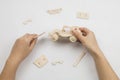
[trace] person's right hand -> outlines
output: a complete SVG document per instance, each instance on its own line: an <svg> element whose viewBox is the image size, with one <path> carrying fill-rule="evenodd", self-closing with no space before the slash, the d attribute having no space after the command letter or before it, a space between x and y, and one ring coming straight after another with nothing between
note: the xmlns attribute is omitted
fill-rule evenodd
<svg viewBox="0 0 120 80"><path fill-rule="evenodd" d="M72 30L74 34L82 44L84 46L88 49L88 52L89 50L91 54L94 55L94 53L98 52L99 51L100 51L99 47L96 40L95 36L93 32L86 28L76 28Z"/></svg>

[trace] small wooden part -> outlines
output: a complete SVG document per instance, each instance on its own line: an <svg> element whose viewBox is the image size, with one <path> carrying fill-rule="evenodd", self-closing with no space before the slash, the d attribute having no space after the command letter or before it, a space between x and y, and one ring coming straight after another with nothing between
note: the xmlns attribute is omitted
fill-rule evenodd
<svg viewBox="0 0 120 80"><path fill-rule="evenodd" d="M82 19L89 19L89 14L84 12L78 12L76 16L77 18Z"/></svg>
<svg viewBox="0 0 120 80"><path fill-rule="evenodd" d="M23 24L26 25L31 22L33 21L30 19L28 19L24 21Z"/></svg>
<svg viewBox="0 0 120 80"><path fill-rule="evenodd" d="M72 42L76 42L77 40L78 39L74 36L70 36L72 37L69 37L69 40Z"/></svg>
<svg viewBox="0 0 120 80"><path fill-rule="evenodd" d="M73 67L77 67L77 66L85 55L86 54L86 50L83 50L81 54L80 53L80 57L79 55L78 57L75 61L73 65Z"/></svg>
<svg viewBox="0 0 120 80"><path fill-rule="evenodd" d="M46 33L44 32L40 34L35 37L34 39L36 39Z"/></svg>
<svg viewBox="0 0 120 80"><path fill-rule="evenodd" d="M65 62L63 60L57 59L55 61L51 62L52 65L63 64Z"/></svg>
<svg viewBox="0 0 120 80"><path fill-rule="evenodd" d="M51 38L53 41L57 41L59 38L59 37L56 33L52 34L51 33L49 34Z"/></svg>
<svg viewBox="0 0 120 80"><path fill-rule="evenodd" d="M59 14L62 10L62 8L57 8L59 9L47 10L47 13L52 15L57 14Z"/></svg>
<svg viewBox="0 0 120 80"><path fill-rule="evenodd" d="M73 35L69 32L66 32L61 30L61 31L58 32L58 34L62 37L69 37Z"/></svg>
<svg viewBox="0 0 120 80"><path fill-rule="evenodd" d="M38 35L38 37L43 35L44 34L46 33L44 32L42 32L42 33Z"/></svg>
<svg viewBox="0 0 120 80"><path fill-rule="evenodd" d="M40 68L44 66L48 63L48 60L45 55L41 55L40 57L36 59L33 63L34 64L39 68Z"/></svg>

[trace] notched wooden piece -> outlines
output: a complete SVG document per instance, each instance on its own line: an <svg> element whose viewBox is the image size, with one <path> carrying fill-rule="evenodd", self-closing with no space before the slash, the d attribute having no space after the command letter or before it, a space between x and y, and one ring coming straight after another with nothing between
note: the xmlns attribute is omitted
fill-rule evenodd
<svg viewBox="0 0 120 80"><path fill-rule="evenodd" d="M45 55L41 55L40 57L36 59L33 63L34 64L39 68L43 67L44 66L48 63L48 60L46 56Z"/></svg>
<svg viewBox="0 0 120 80"><path fill-rule="evenodd" d="M23 25L26 25L32 22L32 19L28 19L24 21L23 20Z"/></svg>
<svg viewBox="0 0 120 80"><path fill-rule="evenodd" d="M47 13L51 15L52 15L61 13L62 9L63 8L57 8L59 9L47 10Z"/></svg>
<svg viewBox="0 0 120 80"><path fill-rule="evenodd" d="M51 62L52 65L63 64L65 62L63 60L57 59L55 61Z"/></svg>
<svg viewBox="0 0 120 80"><path fill-rule="evenodd" d="M89 14L85 12L78 12L76 15L77 18L82 19L89 19Z"/></svg>

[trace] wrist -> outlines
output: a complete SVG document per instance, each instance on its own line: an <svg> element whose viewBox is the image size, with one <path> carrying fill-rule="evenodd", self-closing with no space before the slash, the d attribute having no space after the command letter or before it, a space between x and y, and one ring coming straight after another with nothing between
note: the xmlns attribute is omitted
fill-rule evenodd
<svg viewBox="0 0 120 80"><path fill-rule="evenodd" d="M20 64L22 61L23 60L21 55L18 55L22 53L19 53L11 52L10 57L9 55L8 60L14 62L16 64Z"/></svg>
<svg viewBox="0 0 120 80"><path fill-rule="evenodd" d="M13 62L15 61L12 61L12 60L8 58L5 64L3 71L1 73L1 79L0 80L3 79L7 80L5 79L10 80L8 79L13 80L14 77L16 73L16 71L19 66L20 65Z"/></svg>
<svg viewBox="0 0 120 80"><path fill-rule="evenodd" d="M93 58L96 57L98 57L102 55L103 54L101 50L97 45L96 47L94 46L90 47L86 47L90 53Z"/></svg>
<svg viewBox="0 0 120 80"><path fill-rule="evenodd" d="M16 70L18 68L19 64L18 63L14 63L14 61L11 61L9 58L6 62L6 65L5 66L10 68L12 70Z"/></svg>
<svg viewBox="0 0 120 80"><path fill-rule="evenodd" d="M17 57L12 57L10 56L7 60L7 64L9 64L15 66L19 66L19 65L21 61L16 58Z"/></svg>
<svg viewBox="0 0 120 80"><path fill-rule="evenodd" d="M98 48L99 49L95 49L95 50L91 52L91 54L94 59L103 58L104 56L103 52Z"/></svg>

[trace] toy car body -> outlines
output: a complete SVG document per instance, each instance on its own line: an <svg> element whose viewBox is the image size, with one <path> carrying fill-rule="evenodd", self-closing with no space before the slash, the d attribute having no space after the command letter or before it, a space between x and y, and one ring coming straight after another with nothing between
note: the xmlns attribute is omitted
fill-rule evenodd
<svg viewBox="0 0 120 80"><path fill-rule="evenodd" d="M73 27L64 26L62 30L57 29L53 30L54 31L50 33L50 35L53 41L56 41L60 38L67 38L72 42L76 42L77 40L77 38L73 35L72 31L71 31ZM67 29L69 30L66 30Z"/></svg>

